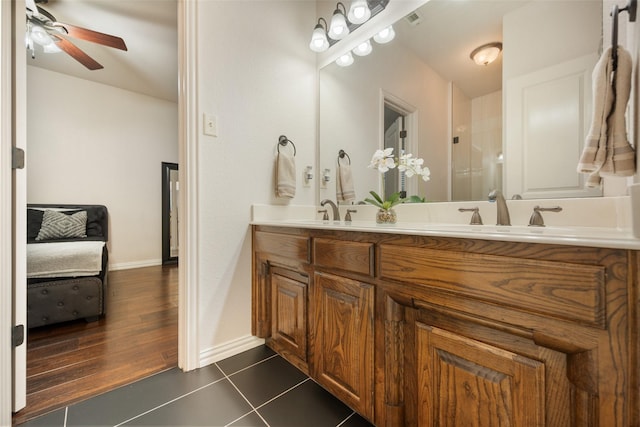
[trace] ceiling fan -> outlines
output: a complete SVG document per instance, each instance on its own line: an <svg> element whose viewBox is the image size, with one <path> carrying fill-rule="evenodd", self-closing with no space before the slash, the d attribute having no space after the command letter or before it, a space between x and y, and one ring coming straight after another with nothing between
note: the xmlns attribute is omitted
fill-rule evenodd
<svg viewBox="0 0 640 427"><path fill-rule="evenodd" d="M103 66L70 41L69 37L83 40L122 50L127 52L127 46L122 38L65 23L58 22L54 16L35 3L47 3L47 0L25 0L26 4L27 29L26 40L28 48L31 52L32 58L35 58L34 42L42 46L45 52L54 52L63 51L82 64L91 71L104 68Z"/></svg>

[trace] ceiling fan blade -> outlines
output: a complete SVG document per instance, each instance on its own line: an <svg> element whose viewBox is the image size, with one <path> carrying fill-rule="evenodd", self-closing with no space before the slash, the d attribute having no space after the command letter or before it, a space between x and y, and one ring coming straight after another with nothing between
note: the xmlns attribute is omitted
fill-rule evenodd
<svg viewBox="0 0 640 427"><path fill-rule="evenodd" d="M90 70L95 70L105 68L83 51L68 40L58 35L52 35L57 46L62 50L68 54L83 65Z"/></svg>
<svg viewBox="0 0 640 427"><path fill-rule="evenodd" d="M125 51L128 50L126 45L123 39L119 37L95 31L65 23L57 22L56 21L55 26L62 26L67 32L69 36L80 39Z"/></svg>

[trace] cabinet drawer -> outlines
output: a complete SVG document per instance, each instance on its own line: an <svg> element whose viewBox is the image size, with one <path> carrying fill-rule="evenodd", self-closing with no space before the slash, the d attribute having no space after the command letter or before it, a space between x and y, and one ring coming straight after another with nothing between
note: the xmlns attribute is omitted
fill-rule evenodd
<svg viewBox="0 0 640 427"><path fill-rule="evenodd" d="M305 236L281 234L261 231L256 231L254 235L254 250L257 252L262 252L274 254L283 257L307 263L310 261L309 238Z"/></svg>
<svg viewBox="0 0 640 427"><path fill-rule="evenodd" d="M605 328L605 267L600 265L586 265L567 262L526 259L513 257L406 247L382 244L380 248L380 270L382 278L411 283L428 285L469 297L554 317Z"/></svg>
<svg viewBox="0 0 640 427"><path fill-rule="evenodd" d="M328 268L334 268L372 276L374 271L373 264L373 253L374 243L346 241L322 238L316 238L314 241L314 262L316 266Z"/></svg>

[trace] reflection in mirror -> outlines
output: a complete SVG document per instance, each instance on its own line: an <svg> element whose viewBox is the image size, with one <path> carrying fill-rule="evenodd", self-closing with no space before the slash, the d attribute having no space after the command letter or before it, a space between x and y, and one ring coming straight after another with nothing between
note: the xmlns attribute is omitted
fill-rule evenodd
<svg viewBox="0 0 640 427"><path fill-rule="evenodd" d="M415 194L429 201L485 200L490 189L501 189L509 199L517 194L525 198L574 197L601 195L600 191L584 190L584 177L575 170L588 125L591 102L591 72L602 48L603 5L601 0L572 0L538 1L514 0L480 0L466 1L430 0L415 11L410 19L404 18L394 24L397 39L386 45L373 44L373 52L345 68L330 64L320 70L319 170L331 169L331 184L335 183L336 154L341 148L350 153L356 202L365 198L370 190L386 193L386 186L377 171L366 168L374 151L385 146L387 99L396 99L408 106L414 121L407 128L409 138L415 138L414 146L405 150L424 159L431 172L430 182L408 179L407 184L417 188L408 195ZM503 42L503 51L496 61L480 67L469 56L477 46L490 42ZM335 198L335 185L320 187L319 198ZM388 185L398 188L397 181Z"/></svg>
<svg viewBox="0 0 640 427"><path fill-rule="evenodd" d="M178 164L172 163L162 162L162 260L163 264L174 264L178 262L178 250L179 246L178 235L178 198L179 189L178 170Z"/></svg>

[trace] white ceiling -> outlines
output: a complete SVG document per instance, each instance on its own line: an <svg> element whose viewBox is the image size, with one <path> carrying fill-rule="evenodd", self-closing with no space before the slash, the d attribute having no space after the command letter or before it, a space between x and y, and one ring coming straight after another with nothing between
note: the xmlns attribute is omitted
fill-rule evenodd
<svg viewBox="0 0 640 427"><path fill-rule="evenodd" d="M431 0L417 10L422 19L418 25L411 25L404 19L395 26L399 41L407 45L432 68L444 78L454 82L470 99L502 89L502 55L493 63L486 66L478 66L470 58L471 51L483 44L491 42L502 42L502 17L507 12L523 6L528 1L520 0L471 0L463 1L441 0Z"/></svg>
<svg viewBox="0 0 640 427"><path fill-rule="evenodd" d="M66 23L113 35L122 37L127 45L129 51L122 51L85 41L70 38L72 42L104 66L104 69L91 71L63 52L51 54L45 53L37 46L35 60L28 54L28 64L34 66L81 78L174 102L178 101L177 0L49 0L47 4L39 3L40 7L53 14L58 22Z"/></svg>

